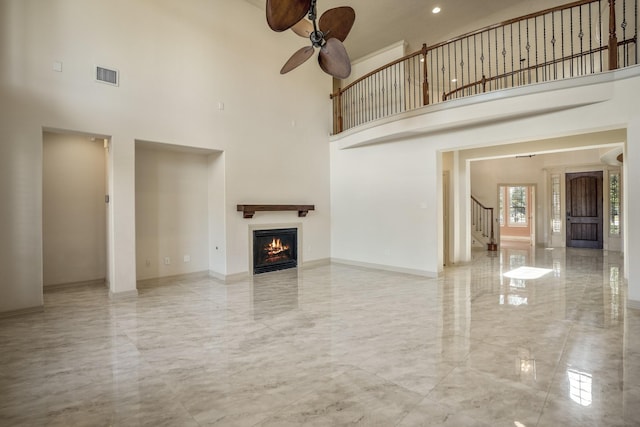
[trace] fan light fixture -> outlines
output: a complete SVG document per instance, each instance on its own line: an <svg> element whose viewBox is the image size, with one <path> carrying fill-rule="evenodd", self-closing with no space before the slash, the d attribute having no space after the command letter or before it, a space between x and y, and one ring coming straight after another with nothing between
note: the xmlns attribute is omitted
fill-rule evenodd
<svg viewBox="0 0 640 427"><path fill-rule="evenodd" d="M276 32L280 32L290 29L300 36L309 39L312 44L296 51L283 66L280 72L282 74L288 73L308 60L313 54L316 48L319 48L318 62L322 70L336 78L341 79L347 78L351 72L351 65L349 57L343 43L350 31L355 21L355 12L353 8L346 6L329 9L317 19L316 0L266 0L266 16L269 27Z"/></svg>

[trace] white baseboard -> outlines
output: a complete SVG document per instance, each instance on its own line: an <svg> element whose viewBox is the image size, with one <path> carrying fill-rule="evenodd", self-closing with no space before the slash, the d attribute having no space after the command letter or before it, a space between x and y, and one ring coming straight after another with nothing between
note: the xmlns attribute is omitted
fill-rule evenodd
<svg viewBox="0 0 640 427"><path fill-rule="evenodd" d="M362 262L343 259L335 258L331 258L331 262L336 264L340 264L364 268L378 270L394 272L430 278L437 278L439 273L429 271L405 268L393 266L371 263Z"/></svg>
<svg viewBox="0 0 640 427"><path fill-rule="evenodd" d="M109 291L109 298L116 301L126 299L133 298L137 298L138 294L137 288L136 290L125 291L119 292L115 292L115 293L110 290Z"/></svg>
<svg viewBox="0 0 640 427"><path fill-rule="evenodd" d="M209 277L211 277L225 283L233 283L248 279L250 276L249 272L244 272L236 273L228 275L221 274L210 270L209 273Z"/></svg>
<svg viewBox="0 0 640 427"><path fill-rule="evenodd" d="M530 243L532 239L528 236L507 236L501 235L500 239L501 241L503 240L509 242L509 241L516 242L525 242Z"/></svg>
<svg viewBox="0 0 640 427"><path fill-rule="evenodd" d="M305 268L310 268L329 265L331 264L331 259L329 258L324 258L322 259L315 260L304 262L303 261L302 267Z"/></svg>
<svg viewBox="0 0 640 427"><path fill-rule="evenodd" d="M64 283L47 285L43 285L43 292L53 291L58 290L77 287L86 286L106 285L106 279L102 278L103 279L97 279L93 280L83 281Z"/></svg>
<svg viewBox="0 0 640 427"><path fill-rule="evenodd" d="M186 279L190 278L207 277L210 271L204 270L202 271L192 272L166 276L144 277L138 278L136 281L137 284L145 284L143 285L153 284L154 282L169 281L173 281L179 279Z"/></svg>
<svg viewBox="0 0 640 427"><path fill-rule="evenodd" d="M627 300L627 308L633 309L636 310L640 310L640 301L634 300Z"/></svg>
<svg viewBox="0 0 640 427"><path fill-rule="evenodd" d="M226 275L222 274L209 270L209 276L225 283L235 283L244 280L250 279L252 276L249 271L237 273ZM312 261L304 262L297 268L310 268L327 265L331 263L331 258L324 258L322 259L314 260Z"/></svg>

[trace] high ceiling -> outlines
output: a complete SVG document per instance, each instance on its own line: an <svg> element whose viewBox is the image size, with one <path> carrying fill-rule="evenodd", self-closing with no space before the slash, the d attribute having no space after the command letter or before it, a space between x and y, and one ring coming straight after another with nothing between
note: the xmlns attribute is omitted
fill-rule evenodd
<svg viewBox="0 0 640 427"><path fill-rule="evenodd" d="M402 40L408 43L410 51L419 50L423 43L432 44L443 41L469 31L547 8L567 3L570 0L318 0L317 6L319 14L330 8L347 5L354 8L357 16L355 24L345 44L352 61ZM257 7L264 9L266 0L245 0ZM436 6L440 6L443 10L435 16L431 11Z"/></svg>

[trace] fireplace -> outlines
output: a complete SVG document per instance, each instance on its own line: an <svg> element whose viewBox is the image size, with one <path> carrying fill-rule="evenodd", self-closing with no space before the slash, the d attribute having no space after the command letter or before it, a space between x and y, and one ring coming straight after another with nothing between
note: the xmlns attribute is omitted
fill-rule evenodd
<svg viewBox="0 0 640 427"><path fill-rule="evenodd" d="M283 229L253 230L253 273L256 274L297 267L297 228L281 228Z"/></svg>

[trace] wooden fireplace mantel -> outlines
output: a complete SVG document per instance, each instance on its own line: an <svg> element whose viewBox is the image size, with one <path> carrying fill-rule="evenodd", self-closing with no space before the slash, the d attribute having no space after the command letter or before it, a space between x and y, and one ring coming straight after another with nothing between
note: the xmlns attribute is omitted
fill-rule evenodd
<svg viewBox="0 0 640 427"><path fill-rule="evenodd" d="M252 218L256 211L298 211L298 217L306 217L307 213L311 210L315 210L315 205L254 205L244 204L242 205L237 205L237 211L243 212L243 218Z"/></svg>

